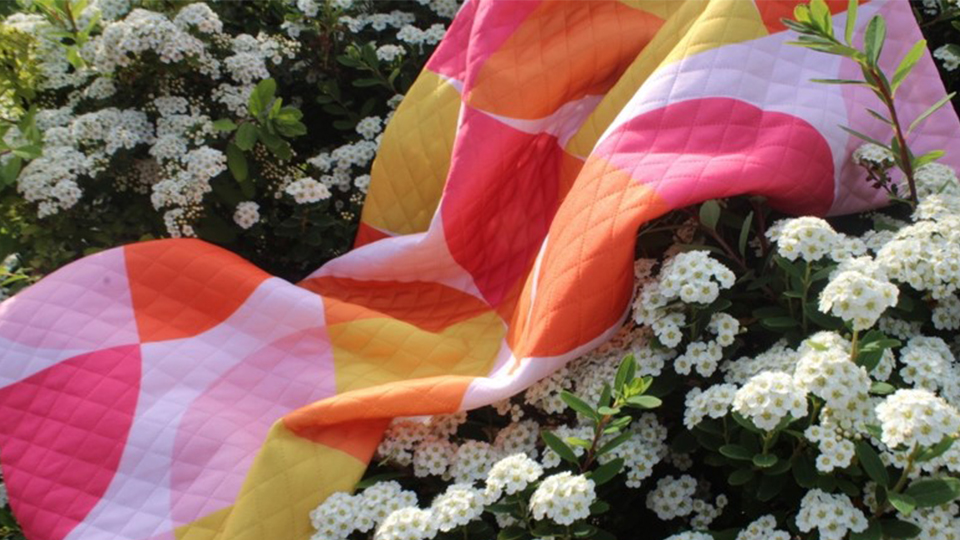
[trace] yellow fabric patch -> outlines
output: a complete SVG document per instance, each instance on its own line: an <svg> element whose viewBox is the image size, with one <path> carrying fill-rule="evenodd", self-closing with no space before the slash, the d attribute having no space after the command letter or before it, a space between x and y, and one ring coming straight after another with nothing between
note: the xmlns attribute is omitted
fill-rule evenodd
<svg viewBox="0 0 960 540"><path fill-rule="evenodd" d="M187 525L177 528L174 533L177 540L215 540L222 531L223 526L233 509L233 506L229 506L195 521Z"/></svg>
<svg viewBox="0 0 960 540"><path fill-rule="evenodd" d="M677 6L657 35L636 59L567 144L566 150L573 155L583 157L589 154L599 138L618 114L653 72L660 67L723 45L742 42L769 35L753 2L741 0L691 0L684 2L669 2ZM628 4L646 10L646 4L653 6L658 2L630 1L624 0Z"/></svg>
<svg viewBox="0 0 960 540"><path fill-rule="evenodd" d="M329 326L328 331L333 348L337 394L396 381L446 375L460 375L477 376L486 375L492 367L505 332L503 320L492 311L450 326L438 333L429 332L395 319L378 318L361 320Z"/></svg>
<svg viewBox="0 0 960 540"><path fill-rule="evenodd" d="M370 226L395 235L411 234L426 231L438 205L447 176L461 103L458 90L435 73L425 69L418 77L388 125L372 169L372 183L362 214L362 221Z"/></svg>
<svg viewBox="0 0 960 540"><path fill-rule="evenodd" d="M313 532L308 513L333 493L339 491L350 492L365 470L366 464L345 453L294 435L279 420L272 427L246 478L234 505L219 511L178 529L176 533L177 540L268 540L309 538Z"/></svg>

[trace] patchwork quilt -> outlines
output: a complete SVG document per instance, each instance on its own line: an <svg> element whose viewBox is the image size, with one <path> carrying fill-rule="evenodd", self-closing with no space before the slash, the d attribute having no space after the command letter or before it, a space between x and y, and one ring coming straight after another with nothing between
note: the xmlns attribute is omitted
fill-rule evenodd
<svg viewBox="0 0 960 540"><path fill-rule="evenodd" d="M785 44L796 37L778 21L791 14L796 1L700 0L468 1L387 127L376 161L355 250L325 265L296 285L271 276L222 248L190 238L125 245L72 263L0 305L0 456L13 510L30 540L297 540L311 536L308 512L333 491L350 490L362 474L391 418L469 410L512 395L610 337L626 314L633 286L632 257L638 227L668 211L713 198L755 193L794 214L826 215L865 210L885 203L849 158L859 142L840 129L841 124L885 140L889 129L865 111L878 105L867 88L810 83L812 78L857 78L860 72L852 62ZM906 0L868 2L860 8L858 40L872 14L883 13L890 26L881 64L891 71L920 35ZM909 122L945 94L931 57L926 54L898 96L899 114ZM959 120L948 106L929 118L911 138L916 152L947 148L946 164L960 167ZM846 1L829 1L841 35Z"/></svg>

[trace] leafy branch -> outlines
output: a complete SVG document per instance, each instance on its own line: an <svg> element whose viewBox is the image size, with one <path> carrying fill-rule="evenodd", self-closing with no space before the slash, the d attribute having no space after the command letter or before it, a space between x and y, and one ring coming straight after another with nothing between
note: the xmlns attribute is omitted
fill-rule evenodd
<svg viewBox="0 0 960 540"><path fill-rule="evenodd" d="M927 118L948 102L954 94L950 94L929 108L905 128L898 114L895 104L896 92L918 62L926 48L926 40L917 41L901 60L892 76L888 77L878 63L886 37L886 23L882 16L875 14L865 29L863 50L856 48L853 41L856 26L858 0L849 0L845 29L842 41L835 35L830 11L824 0L812 0L808 5L798 5L794 12L794 20L782 19L783 24L800 34L799 39L791 44L830 54L848 58L859 64L864 79L813 79L822 83L866 86L875 94L886 109L886 114L868 109L869 114L891 127L893 133L889 143L884 143L846 126L840 126L847 132L865 141L878 145L892 154L895 164L903 173L910 190L909 203L915 206L918 200L915 173L918 168L941 157L944 152L936 150L915 157L907 144L907 136ZM893 192L894 188L881 181L888 191Z"/></svg>

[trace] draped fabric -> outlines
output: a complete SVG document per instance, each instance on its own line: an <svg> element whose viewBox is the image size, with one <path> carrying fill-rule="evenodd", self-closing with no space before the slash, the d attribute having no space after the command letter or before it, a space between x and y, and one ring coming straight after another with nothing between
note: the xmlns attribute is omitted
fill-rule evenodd
<svg viewBox="0 0 960 540"><path fill-rule="evenodd" d="M840 124L885 140L890 130L865 111L880 106L867 88L813 83L814 78L857 78L860 72L852 62L785 44L795 37L778 21L791 14L795 1L700 0L468 1L386 129L377 157L355 250L325 265L296 285L271 276L224 249L191 238L137 243L86 257L55 272L0 306L0 460L15 514L31 540L307 539L311 533L308 512L335 490L350 490L363 473L387 424L393 417L445 413L475 408L515 394L611 336L627 312L633 285L632 259L637 228L661 214L708 199L747 194L765 195L774 207L795 214L827 215L865 210L885 203L849 158L860 142L841 130ZM881 64L890 71L920 35L906 0L864 3L859 12L858 41L870 16L881 12L890 26ZM945 94L934 65L927 53L898 95L899 114L909 122ZM932 116L910 138L916 153L947 148L946 164L959 166L957 117L948 106ZM840 35L847 1L831 1Z"/></svg>

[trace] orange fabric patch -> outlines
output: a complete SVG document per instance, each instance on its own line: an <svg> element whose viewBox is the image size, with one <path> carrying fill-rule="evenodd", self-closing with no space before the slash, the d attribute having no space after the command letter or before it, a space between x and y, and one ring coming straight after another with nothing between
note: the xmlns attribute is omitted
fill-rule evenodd
<svg viewBox="0 0 960 540"><path fill-rule="evenodd" d="M430 415L451 413L458 410L464 394L474 377L462 376L440 376L427 378L397 381L388 385L381 385L343 393L301 408L286 415L283 422L289 429L306 437L324 437L333 436L334 430L324 430L325 426L340 424L336 433L350 421L368 421L368 428L363 428L357 433L367 433L364 429L373 430L370 421L388 419L403 416Z"/></svg>
<svg viewBox="0 0 960 540"><path fill-rule="evenodd" d="M475 317L491 309L485 302L475 297L442 284L430 282L363 281L346 278L329 277L319 277L302 281L300 286L324 296L326 319L328 325L373 318L384 318L400 320L432 332L438 332L452 325Z"/></svg>
<svg viewBox="0 0 960 540"><path fill-rule="evenodd" d="M373 227L361 222L358 227L357 234L354 243L355 248L383 239L391 237L389 235Z"/></svg>
<svg viewBox="0 0 960 540"><path fill-rule="evenodd" d="M179 239L144 242L125 246L124 251L133 304L141 342L150 342L188 337L202 333L228 318L269 275L231 252L200 240Z"/></svg>
<svg viewBox="0 0 960 540"><path fill-rule="evenodd" d="M588 95L603 94L609 89L665 22L651 13L634 9L616 1L598 0L545 1L532 13L496 53L485 62L474 81L468 81L469 89L466 102L477 109L518 119L533 119L547 117L564 104Z"/></svg>
<svg viewBox="0 0 960 540"><path fill-rule="evenodd" d="M363 463L368 463L381 440L384 432L392 420L386 418L364 421L358 421L335 425L305 426L283 420L286 427L299 436L343 452L352 456Z"/></svg>
<svg viewBox="0 0 960 540"><path fill-rule="evenodd" d="M518 358L533 356L553 356L565 353L592 340L616 323L627 307L633 288L633 260L636 230L642 224L671 210L649 186L641 184L627 173L601 158L590 158L584 167L577 182L558 212L550 233L535 292L531 290L534 281L529 278L507 338Z"/></svg>

